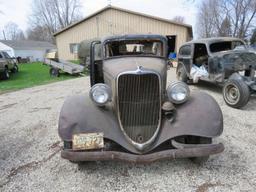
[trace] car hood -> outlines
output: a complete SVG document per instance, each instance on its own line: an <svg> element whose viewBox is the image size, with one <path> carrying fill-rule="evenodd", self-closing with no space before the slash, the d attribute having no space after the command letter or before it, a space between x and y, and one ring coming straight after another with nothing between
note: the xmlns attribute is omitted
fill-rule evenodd
<svg viewBox="0 0 256 192"><path fill-rule="evenodd" d="M103 66L104 82L111 87L111 88L114 93L116 86L116 80L119 74L126 72L130 72L133 73L133 72L138 70L138 68L143 71L152 72L156 73L160 76L162 88L163 93L165 91L167 75L167 64L165 59L163 58L149 57L121 57L123 58L118 58L108 59L103 61Z"/></svg>
<svg viewBox="0 0 256 192"><path fill-rule="evenodd" d="M111 78L116 78L120 73L132 71L136 71L139 67L143 69L141 70L146 70L153 71L159 74L160 75L166 75L166 61L165 59L150 57L123 57L121 58L117 58L105 60L103 63L103 71L105 76L105 74L107 75L113 77Z"/></svg>
<svg viewBox="0 0 256 192"><path fill-rule="evenodd" d="M256 70L256 54L250 51L244 50L233 50L229 51L225 51L212 54L213 57L215 57L219 58L220 62L227 68L231 68L234 70L242 70L246 69L250 67L254 67Z"/></svg>

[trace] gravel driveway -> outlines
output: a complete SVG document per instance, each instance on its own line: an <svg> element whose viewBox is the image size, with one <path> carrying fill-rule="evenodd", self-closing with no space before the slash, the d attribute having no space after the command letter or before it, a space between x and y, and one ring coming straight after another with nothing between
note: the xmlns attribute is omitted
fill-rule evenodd
<svg viewBox="0 0 256 192"><path fill-rule="evenodd" d="M203 90L212 95L218 102L222 109L224 116L224 133L218 140L224 143L225 147L224 153L214 156L203 166L198 166L185 159L163 161L147 165L136 165L118 162L92 162L79 165L73 164L66 160L60 158L60 150L61 144L57 132L58 115L64 100L69 96L87 92L89 84L89 77L75 79L36 87L0 95L0 191L59 191L64 192L77 191L189 191L205 192L210 191L256 191L256 96L252 97L249 103L242 111L228 107L223 100L220 87L205 83L195 86L189 86L193 90ZM175 80L174 68L169 73L169 81ZM205 89L210 86L210 90Z"/></svg>

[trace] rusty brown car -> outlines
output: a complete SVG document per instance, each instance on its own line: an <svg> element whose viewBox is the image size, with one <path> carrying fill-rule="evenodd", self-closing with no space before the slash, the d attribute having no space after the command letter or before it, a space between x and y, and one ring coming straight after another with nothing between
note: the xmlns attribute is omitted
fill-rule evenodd
<svg viewBox="0 0 256 192"><path fill-rule="evenodd" d="M248 49L238 49L245 46L245 42L237 38L223 37L218 38L209 38L191 41L186 43L180 48L178 56L177 79L186 82L191 82L193 78L191 74L192 67L200 68L203 67L207 70L208 75L199 78L201 80L206 81L221 85L223 86L223 97L227 105L236 108L243 108L248 102L251 94L256 93L256 79L255 75L256 65L256 54Z"/></svg>
<svg viewBox="0 0 256 192"><path fill-rule="evenodd" d="M222 143L213 142L213 138L219 137L223 130L223 117L220 108L214 99L205 93L190 93L189 87L184 82L173 82L167 85L167 40L163 35L129 35L108 37L102 40L86 41L80 45L82 57L85 62L89 56L89 63L91 88L88 94L71 97L65 101L60 114L58 132L64 144L61 156L73 162L92 161L117 160L138 163L147 163L162 159L185 158L190 158L196 162L205 162L209 156L223 151L224 147Z"/></svg>

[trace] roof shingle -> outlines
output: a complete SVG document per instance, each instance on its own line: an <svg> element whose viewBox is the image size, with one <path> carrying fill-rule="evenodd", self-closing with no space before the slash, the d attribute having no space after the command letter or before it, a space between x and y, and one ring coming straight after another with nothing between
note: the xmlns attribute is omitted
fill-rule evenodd
<svg viewBox="0 0 256 192"><path fill-rule="evenodd" d="M25 50L23 49L30 50L30 49L37 50L48 49L52 49L56 48L56 46L48 42L40 41L24 40L0 40L0 42L14 49L20 49Z"/></svg>

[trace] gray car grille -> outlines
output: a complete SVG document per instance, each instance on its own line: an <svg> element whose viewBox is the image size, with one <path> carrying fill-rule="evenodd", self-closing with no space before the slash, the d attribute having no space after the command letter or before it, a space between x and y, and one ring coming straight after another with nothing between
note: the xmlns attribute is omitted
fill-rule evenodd
<svg viewBox="0 0 256 192"><path fill-rule="evenodd" d="M118 77L118 97L119 117L122 128L130 139L137 143L143 143L148 141L154 134L157 130L159 125L161 112L160 107L161 98L160 91L160 82L157 74L152 73L148 73L144 74L124 74Z"/></svg>

